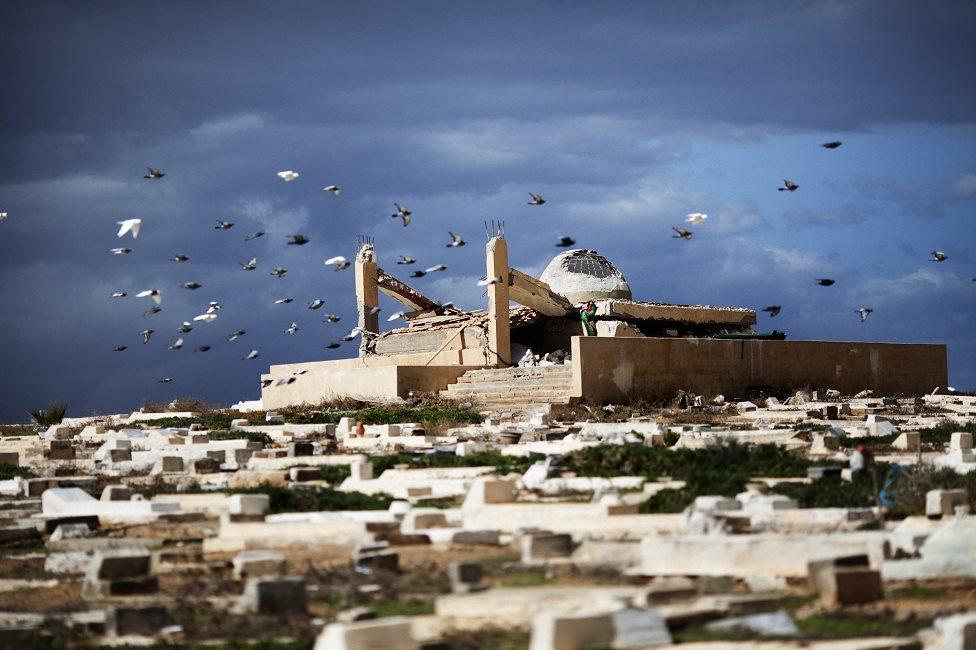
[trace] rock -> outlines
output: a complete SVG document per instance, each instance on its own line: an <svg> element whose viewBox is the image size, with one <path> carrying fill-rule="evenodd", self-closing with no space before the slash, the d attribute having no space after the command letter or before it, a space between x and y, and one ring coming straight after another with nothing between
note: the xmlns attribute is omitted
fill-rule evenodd
<svg viewBox="0 0 976 650"><path fill-rule="evenodd" d="M881 577L880 572L874 569L854 567L849 568L829 567L817 573L816 581L822 604L827 607L838 607L875 601L883 597Z"/></svg>
<svg viewBox="0 0 976 650"><path fill-rule="evenodd" d="M411 638L411 629L410 620L406 617L399 616L348 623L337 622L327 625L318 637L313 650L414 650L414 643Z"/></svg>
<svg viewBox="0 0 976 650"><path fill-rule="evenodd" d="M289 617L307 617L307 597L306 586L304 577L298 576L282 578L252 578L247 580L243 594L239 599L235 609L239 612L266 616Z"/></svg>
<svg viewBox="0 0 976 650"><path fill-rule="evenodd" d="M967 504L967 495L966 490L962 489L942 490L937 489L926 492L926 516L933 518L940 518L946 516L951 516L955 514L955 507Z"/></svg>
<svg viewBox="0 0 976 650"><path fill-rule="evenodd" d="M58 541L70 539L77 539L87 537L91 534L90 528L85 523L64 523L58 525L49 538L52 541Z"/></svg>

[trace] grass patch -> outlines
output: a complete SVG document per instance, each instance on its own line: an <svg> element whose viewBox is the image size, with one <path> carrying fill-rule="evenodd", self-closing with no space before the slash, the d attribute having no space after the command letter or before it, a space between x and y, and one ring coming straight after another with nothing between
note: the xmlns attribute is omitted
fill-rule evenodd
<svg viewBox="0 0 976 650"><path fill-rule="evenodd" d="M255 493L268 494L270 498L269 514L293 512L335 511L346 510L387 510L393 499L386 495L371 495L355 492L340 492L324 486L293 488L265 487L234 490L228 490L227 493Z"/></svg>
<svg viewBox="0 0 976 650"><path fill-rule="evenodd" d="M878 637L912 637L921 630L931 625L932 619L925 617L917 617L906 620L894 620L890 615L880 614L832 612L814 615L806 618L794 619L800 633L793 639L806 641ZM713 631L702 625L694 625L674 632L672 636L676 643L734 641L744 641L761 639L771 639L777 637L763 637L747 631Z"/></svg>
<svg viewBox="0 0 976 650"><path fill-rule="evenodd" d="M498 585L504 587L538 586L552 582L552 578L545 569L539 568L524 568L520 569L506 571L498 580Z"/></svg>
<svg viewBox="0 0 976 650"><path fill-rule="evenodd" d="M321 479L332 485L336 485L340 484L351 475L350 465L323 465L319 468Z"/></svg>
<svg viewBox="0 0 976 650"><path fill-rule="evenodd" d="M9 480L19 476L23 478L34 478L35 476L32 472L25 468L21 468L15 465L7 463L0 463L0 480Z"/></svg>
<svg viewBox="0 0 976 650"><path fill-rule="evenodd" d="M407 465L411 468L479 467L484 466L491 466L496 468L499 473L515 472L522 473L537 460L544 457L538 455L526 458L507 456L492 452L478 452L460 456L450 453L417 455L413 454L396 454L370 457L375 477L396 465Z"/></svg>
<svg viewBox="0 0 976 650"><path fill-rule="evenodd" d="M274 441L265 433L261 432L231 430L213 430L208 433L210 440L224 440L245 439L251 442L258 442L264 445L270 444Z"/></svg>
<svg viewBox="0 0 976 650"><path fill-rule="evenodd" d="M282 411L285 421L292 424L319 424L338 423L342 417L351 417L366 424L396 424L406 422L415 422L423 424L435 425L447 423L480 424L484 418L476 412L455 407L432 406L410 407L398 407L376 406L363 409L350 411Z"/></svg>
<svg viewBox="0 0 976 650"><path fill-rule="evenodd" d="M16 425L12 426L4 426L0 427L0 436L34 436L38 435L38 428L33 425Z"/></svg>
<svg viewBox="0 0 976 650"><path fill-rule="evenodd" d="M391 616L409 616L428 615L434 613L434 601L428 601L412 602L393 601L385 603L371 604L368 607L373 610L379 618Z"/></svg>

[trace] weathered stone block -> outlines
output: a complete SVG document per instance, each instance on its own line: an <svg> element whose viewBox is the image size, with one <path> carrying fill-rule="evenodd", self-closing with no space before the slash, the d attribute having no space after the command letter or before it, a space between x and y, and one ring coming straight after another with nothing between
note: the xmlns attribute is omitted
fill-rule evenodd
<svg viewBox="0 0 976 650"><path fill-rule="evenodd" d="M941 638L940 650L976 650L976 613L969 612L935 619L934 626Z"/></svg>
<svg viewBox="0 0 976 650"><path fill-rule="evenodd" d="M249 420L242 418L237 419L233 419L230 424L230 430L238 430L242 428L250 425Z"/></svg>
<svg viewBox="0 0 976 650"><path fill-rule="evenodd" d="M926 515L931 518L939 518L945 516L952 516L955 512L955 507L967 504L967 492L963 489L953 489L951 490L932 490L926 493Z"/></svg>
<svg viewBox="0 0 976 650"><path fill-rule="evenodd" d="M197 474L208 474L220 472L220 463L212 458L206 457L204 458L197 459L192 462L193 472Z"/></svg>
<svg viewBox="0 0 976 650"><path fill-rule="evenodd" d="M270 497L265 494L233 494L228 501L228 511L233 515L264 515L268 510L270 506Z"/></svg>
<svg viewBox="0 0 976 650"><path fill-rule="evenodd" d="M322 478L320 469L316 467L294 467L289 469L289 479L294 482L302 482L319 480Z"/></svg>
<svg viewBox="0 0 976 650"><path fill-rule="evenodd" d="M484 478L473 481L463 504L463 508L476 508L486 505L498 503L510 503L516 501L516 481Z"/></svg>
<svg viewBox="0 0 976 650"><path fill-rule="evenodd" d="M454 593L467 593L483 588L481 583L483 578L483 572L481 564L476 562L452 562L449 566L448 573Z"/></svg>
<svg viewBox="0 0 976 650"><path fill-rule="evenodd" d="M131 449L126 449L119 448L108 450L110 462L115 463L130 461L132 460L132 453Z"/></svg>
<svg viewBox="0 0 976 650"><path fill-rule="evenodd" d="M254 454L254 450L250 449L234 449L234 458L235 462L239 465L243 465L247 463Z"/></svg>
<svg viewBox="0 0 976 650"><path fill-rule="evenodd" d="M353 481L373 480L373 467L371 462L368 461L352 462L350 466L351 477Z"/></svg>
<svg viewBox="0 0 976 650"><path fill-rule="evenodd" d="M101 580L113 580L123 578L139 577L149 575L151 568L151 555L148 550L128 549L118 549L114 550L97 550L92 557L87 574L91 578Z"/></svg>
<svg viewBox="0 0 976 650"><path fill-rule="evenodd" d="M214 460L221 464L226 463L226 450L208 450L206 453L206 457Z"/></svg>
<svg viewBox="0 0 976 650"><path fill-rule="evenodd" d="M440 528L448 526L446 516L443 512L429 512L410 510L404 517L402 523L402 529L406 532L411 532L419 529Z"/></svg>
<svg viewBox="0 0 976 650"><path fill-rule="evenodd" d="M314 449L313 443L309 442L293 442L288 445L288 457L309 456L313 455Z"/></svg>
<svg viewBox="0 0 976 650"><path fill-rule="evenodd" d="M817 576L817 585L822 605L829 607L838 607L875 601L883 597L881 576L879 571L867 568L844 568L832 567L819 572Z"/></svg>
<svg viewBox="0 0 976 650"><path fill-rule="evenodd" d="M286 568L286 561L284 555L276 551L255 550L239 552L232 560L233 572L236 579L240 580L261 577L277 576L283 574Z"/></svg>
<svg viewBox="0 0 976 650"><path fill-rule="evenodd" d="M161 459L162 472L184 472L184 461L182 457L176 456L163 456Z"/></svg>
<svg viewBox="0 0 976 650"><path fill-rule="evenodd" d="M414 650L414 644L411 638L411 627L409 619L405 617L390 617L351 623L333 623L326 626L316 640L314 650L370 650L374 649L393 650Z"/></svg>
<svg viewBox="0 0 976 650"><path fill-rule="evenodd" d="M153 636L158 633L160 629L170 624L171 618L165 606L156 604L146 605L119 605L109 608L106 612L106 632L111 636L119 637L132 635L147 636Z"/></svg>
<svg viewBox="0 0 976 650"><path fill-rule="evenodd" d="M972 433L966 432L955 432L951 434L949 449L954 450L960 450L964 451L973 449L973 438Z"/></svg>
<svg viewBox="0 0 976 650"><path fill-rule="evenodd" d="M238 612L270 616L285 617L307 617L307 596L305 580L300 575L282 578L252 578L247 581L243 594L238 601L237 608Z"/></svg>
<svg viewBox="0 0 976 650"><path fill-rule="evenodd" d="M399 554L395 551L381 551L379 552L360 553L355 556L354 563L357 568L368 568L375 571L397 572L399 569Z"/></svg>
<svg viewBox="0 0 976 650"><path fill-rule="evenodd" d="M540 533L523 536L521 540L522 562L527 563L554 558L562 558L569 557L574 549L571 535L556 533Z"/></svg>
<svg viewBox="0 0 976 650"><path fill-rule="evenodd" d="M917 432L904 432L901 434L893 441L892 446L896 449L907 451L918 451L920 447L920 434Z"/></svg>
<svg viewBox="0 0 976 650"><path fill-rule="evenodd" d="M103 491L100 498L101 501L130 501L135 493L131 487L123 485L107 485Z"/></svg>
<svg viewBox="0 0 976 650"><path fill-rule="evenodd" d="M823 571L834 568L869 568L870 564L869 558L867 554L856 554L811 561L807 563L808 573L808 584L813 589L817 588L819 574Z"/></svg>
<svg viewBox="0 0 976 650"><path fill-rule="evenodd" d="M20 462L18 452L0 452L0 464L7 464L15 466L19 466Z"/></svg>

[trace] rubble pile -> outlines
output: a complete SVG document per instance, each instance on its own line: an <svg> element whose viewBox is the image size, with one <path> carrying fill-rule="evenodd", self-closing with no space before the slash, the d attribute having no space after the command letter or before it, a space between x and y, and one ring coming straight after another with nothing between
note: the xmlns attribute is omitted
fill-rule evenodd
<svg viewBox="0 0 976 650"><path fill-rule="evenodd" d="M287 413L224 414L228 429L206 428L218 420L189 412L69 419L40 432L2 429L0 439L0 645L7 647L224 643L278 639L317 649L418 648L754 648L932 648L976 648L976 456L976 398L955 394L905 398L800 391L782 401L757 395L746 401L681 393L669 408L578 404L541 410L525 420L472 416L464 426L431 427L422 422L365 424L357 412L319 424Z"/></svg>

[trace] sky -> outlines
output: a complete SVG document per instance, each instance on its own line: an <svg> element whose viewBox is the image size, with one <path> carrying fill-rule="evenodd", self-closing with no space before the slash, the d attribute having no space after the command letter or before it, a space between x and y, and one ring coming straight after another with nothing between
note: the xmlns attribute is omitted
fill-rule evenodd
<svg viewBox="0 0 976 650"><path fill-rule="evenodd" d="M356 343L324 349L355 325L353 273L323 266L331 255L355 256L358 235L373 236L381 265L395 274L401 253L448 269L411 282L430 296L468 308L483 307L485 220L505 220L512 267L538 275L564 234L608 257L623 271L637 299L746 307L783 306L775 320L761 312L757 329L786 331L790 339L946 343L951 386L976 390L976 38L976 4L969 2L249 2L8 2L0 5L0 211L9 215L0 225L0 422L25 421L26 410L65 400L71 415L120 412L190 394L223 405L259 397L259 374L273 364L354 356ZM169 350L181 322L203 312L211 299L223 305L214 324L196 324L181 350ZM692 211L710 215L689 242L670 236ZM163 291L162 312L144 317L152 301L133 295L150 287ZM141 218L140 237L117 239L117 220ZM390 218L396 200L415 213L409 228ZM449 230L463 234L468 246L447 249ZM144 180L145 165L165 171L162 180ZM529 191L546 196L545 206L527 206ZM286 245L296 232L310 237L305 247ZM797 192L778 192L785 178L799 183ZM338 199L321 190L334 182L344 188ZM284 169L301 173L288 184L275 175ZM398 307L383 298L381 322ZM854 311L862 307L875 309L864 324ZM235 222L230 230L214 229L217 218ZM929 261L933 249L949 255L943 263ZM327 301L317 312L305 306L316 297ZM118 245L135 249L129 256L111 255ZM261 228L267 235L245 243L244 236ZM284 279L269 274L275 265L289 269ZM340 323L323 323L325 312L341 315ZM833 151L818 146L833 139L844 143ZM226 336L239 328L248 333L232 343ZM257 256L253 273L237 264ZM830 288L814 283L822 276L837 280ZM204 285L194 292L180 287L190 280ZM156 330L146 346L139 332ZM179 251L191 261L169 261ZM241 360L253 348L260 358Z"/></svg>

